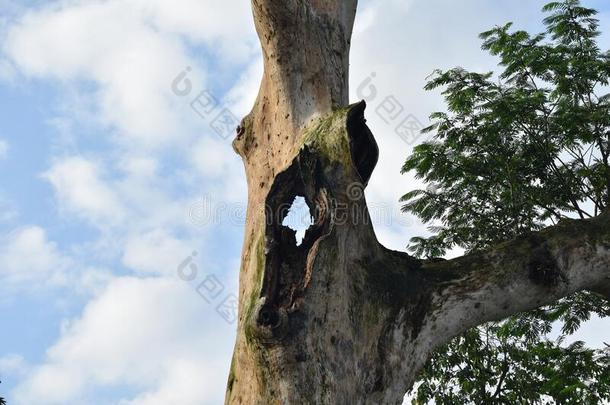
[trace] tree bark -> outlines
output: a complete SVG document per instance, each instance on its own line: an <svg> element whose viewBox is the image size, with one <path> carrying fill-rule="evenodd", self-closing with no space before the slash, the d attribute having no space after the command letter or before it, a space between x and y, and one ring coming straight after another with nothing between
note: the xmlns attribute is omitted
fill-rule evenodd
<svg viewBox="0 0 610 405"><path fill-rule="evenodd" d="M243 119L233 146L243 159L248 183L248 208L240 278L238 332L226 394L226 404L398 404L433 350L470 327L543 305L580 290L591 289L610 296L610 214L586 221L566 221L553 228L496 247L489 251L449 261L420 261L404 253L391 251L378 244L371 223L363 191L377 162L378 148L364 118L365 102L348 106L348 56L357 0L252 0L254 19L263 50L265 71L259 94L251 113ZM301 244L297 245L294 232L281 224L296 196L304 197L314 221Z"/></svg>

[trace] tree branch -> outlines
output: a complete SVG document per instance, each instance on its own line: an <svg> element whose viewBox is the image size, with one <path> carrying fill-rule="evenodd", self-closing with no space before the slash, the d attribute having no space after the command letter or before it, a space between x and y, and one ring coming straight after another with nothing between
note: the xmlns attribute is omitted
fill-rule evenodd
<svg viewBox="0 0 610 405"><path fill-rule="evenodd" d="M426 327L441 332L429 335L433 337L432 346L437 346L448 341L453 337L472 327L488 321L496 321L516 313L529 310L552 303L561 298L582 290L591 290L602 294L610 299L610 214L606 213L593 219L581 220L562 220L558 225L502 244L490 250L447 261L424 263L423 268L427 274L435 279L433 290L433 303L427 317Z"/></svg>
<svg viewBox="0 0 610 405"><path fill-rule="evenodd" d="M504 380L506 377L510 369L507 358L505 352L502 367L502 372L495 390L491 398L497 398L500 393L502 392Z"/></svg>

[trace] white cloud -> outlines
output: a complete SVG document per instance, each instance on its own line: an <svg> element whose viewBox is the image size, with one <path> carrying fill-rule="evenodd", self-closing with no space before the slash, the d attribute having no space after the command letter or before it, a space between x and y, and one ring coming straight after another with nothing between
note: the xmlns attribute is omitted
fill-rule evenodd
<svg viewBox="0 0 610 405"><path fill-rule="evenodd" d="M131 155L124 158L121 162L121 168L128 177L136 178L141 180L146 179L150 179L157 175L159 165L157 160L150 157L142 156L131 156Z"/></svg>
<svg viewBox="0 0 610 405"><path fill-rule="evenodd" d="M66 285L66 270L68 263L67 259L61 255L55 243L48 240L45 230L36 226L28 226L16 230L2 238L2 244L0 250L0 278L2 279L3 289L10 287L27 287L31 289L35 289L47 284L56 285Z"/></svg>
<svg viewBox="0 0 610 405"><path fill-rule="evenodd" d="M93 101L94 115L100 124L119 131L117 140L133 147L146 149L170 145L174 146L194 133L198 118L171 90L172 80L187 66L199 67L189 77L196 89L204 88L205 70L200 59L194 59L188 46L196 40L216 55L216 63L227 67L246 62L254 52L259 52L249 9L236 3L189 0L173 1L112 0L108 1L62 1L30 11L8 29L4 50L19 71L26 76L40 78L56 78L67 84L82 81L95 84L96 91L87 93ZM68 111L86 108L75 100L63 108Z"/></svg>
<svg viewBox="0 0 610 405"><path fill-rule="evenodd" d="M68 288L73 292L80 294L90 294L96 292L110 280L109 272L105 269L81 265L73 258L63 253L55 242L49 239L45 230L38 226L29 226L18 228L0 238L0 299L11 299L23 293L30 293L57 288Z"/></svg>
<svg viewBox="0 0 610 405"><path fill-rule="evenodd" d="M203 43L209 46L215 54L231 63L246 61L253 52L258 53L258 40L255 34L250 8L239 2L221 2L214 0L181 0L169 2L162 0L135 0L131 2L148 17L159 30L186 36L189 40Z"/></svg>
<svg viewBox="0 0 610 405"><path fill-rule="evenodd" d="M27 14L20 22L10 30L6 43L6 51L22 74L39 78L57 78L68 84L76 84L81 80L94 83L98 90L88 95L94 102L95 118L101 125L118 129L119 141L141 147L155 147L183 134L175 132L181 126L170 91L171 80L185 66L191 63L179 40L169 36L162 36L143 22L135 11L120 2L94 2L48 7ZM87 108L74 102L64 108L68 110Z"/></svg>
<svg viewBox="0 0 610 405"><path fill-rule="evenodd" d="M24 358L20 355L16 354L8 354L0 358L0 375L6 376L7 375L16 376L20 376L26 373L28 369L28 365Z"/></svg>
<svg viewBox="0 0 610 405"><path fill-rule="evenodd" d="M8 143L4 140L0 139L0 160L6 158L9 148L9 147Z"/></svg>
<svg viewBox="0 0 610 405"><path fill-rule="evenodd" d="M111 247L114 254L120 258L127 234L144 234L153 229L166 229L169 233L188 224L188 208L196 198L192 196L178 196L177 190L186 183L200 194L213 194L220 201L245 199L245 180L240 160L232 151L230 141L200 142L201 132L214 133L188 106L193 96L206 87L206 65L212 64L218 71L240 68L240 64L251 66L231 92L234 97L226 100L235 115L249 108L255 97L261 70L260 52L249 7L236 3L207 0L153 1L131 0L88 1L66 0L33 8L9 22L3 50L20 73L29 78L58 80L64 85L59 117L52 121L60 132L60 150L71 151L83 149L78 139L87 135L80 122L92 123L114 141L105 162L93 162L80 157L59 158L44 175L54 188L59 207L66 212L87 220L104 231L104 240L97 244ZM189 76L193 89L189 97L179 97L171 92L172 80L187 66L194 67ZM186 167L177 167L164 161L164 153L177 151L186 156ZM213 78L220 82L234 79L233 74L217 74ZM214 55L213 59L194 58L194 52ZM103 169L112 164L119 172L109 173Z"/></svg>
<svg viewBox="0 0 610 405"><path fill-rule="evenodd" d="M233 150L230 142L217 138L203 137L191 148L190 155L190 164L196 169L198 174L206 180L206 192L216 203L243 202L246 200L246 184L243 166L239 157Z"/></svg>
<svg viewBox="0 0 610 405"><path fill-rule="evenodd" d="M101 231L101 239L81 247L91 250L94 257L119 258L124 255L124 249L134 247L134 235L158 235L158 231L168 235L178 231L188 234L196 232L199 241L204 235L189 222L189 208L196 200L194 194L183 196L176 193L176 188L182 182L189 182L189 186L200 183L202 177L183 179L183 173L175 168L160 168L158 160L146 155L138 156L123 155L121 159L114 161L93 161L80 156L74 156L56 160L42 176L52 185L60 210L67 214L74 215L90 223ZM239 161L233 153L231 157L237 164L232 173L239 173L240 169ZM206 188L213 188L215 183L220 188L224 187L223 178L216 181ZM113 165L117 170L111 173L104 169ZM244 180L240 178L234 182L241 185ZM229 190L235 191L240 189L234 185Z"/></svg>
<svg viewBox="0 0 610 405"><path fill-rule="evenodd" d="M243 166L241 159L234 151L231 144L232 139L223 139L213 134L210 136L201 137L192 144L188 151L189 164L195 169L195 174L204 180L206 197L211 198L216 204L231 203L244 203L247 198L247 188ZM242 117L249 113L256 99L263 71L262 58L259 57L250 63L232 87L224 97L225 103L236 117Z"/></svg>
<svg viewBox="0 0 610 405"><path fill-rule="evenodd" d="M196 145L192 148L191 161L192 165L206 178L221 179L239 163L239 159L228 142L222 140L205 137L198 141Z"/></svg>
<svg viewBox="0 0 610 405"><path fill-rule="evenodd" d="M124 221L120 224L120 229L113 230L117 233L114 237L123 241L128 234L147 232L156 229L164 229L168 231L178 229L188 232L195 231L189 225L188 209L194 195L182 196L176 190L179 186L183 186L181 177L182 173L177 170L172 170L157 172L153 161L147 160L130 161L129 167L124 167L125 171L124 176L114 180L111 184L112 189L124 204L127 212L125 216L130 221ZM150 176L146 175L147 172L155 174ZM198 235L200 238L204 235ZM195 185L191 188L195 189Z"/></svg>
<svg viewBox="0 0 610 405"><path fill-rule="evenodd" d="M208 361L203 364L198 364L195 360L183 358L168 362L165 379L155 390L141 394L131 400L122 400L119 405L163 405L171 403L183 405L215 404L222 403L222 393L226 382L217 371L226 368L226 364ZM219 367L214 371L214 363Z"/></svg>
<svg viewBox="0 0 610 405"><path fill-rule="evenodd" d="M145 274L172 275L176 273L177 265L193 252L189 244L174 237L161 229L156 229L149 232L130 236L127 240L122 261L125 266Z"/></svg>
<svg viewBox="0 0 610 405"><path fill-rule="evenodd" d="M216 337L231 335L232 326L228 325L213 311L213 307L200 298L189 284L176 279L148 279L120 278L113 281L102 294L87 305L81 317L67 324L59 340L48 352L46 361L33 369L13 393L18 404L41 404L87 403L86 398L100 388L116 386L127 386L139 392L135 398L124 398L121 404L156 405L175 403L183 405L221 403L229 365L226 360L232 348L232 339Z"/></svg>
<svg viewBox="0 0 610 405"><path fill-rule="evenodd" d="M231 107L232 112L238 116L244 116L249 113L253 106L259 91L261 81L263 74L263 65L262 54L248 66L241 75L231 90L227 94L225 98Z"/></svg>
<svg viewBox="0 0 610 405"><path fill-rule="evenodd" d="M70 157L58 161L42 176L53 185L60 204L81 217L98 224L113 223L122 220L125 216L125 209L113 189L101 178L101 170L95 163L80 157Z"/></svg>

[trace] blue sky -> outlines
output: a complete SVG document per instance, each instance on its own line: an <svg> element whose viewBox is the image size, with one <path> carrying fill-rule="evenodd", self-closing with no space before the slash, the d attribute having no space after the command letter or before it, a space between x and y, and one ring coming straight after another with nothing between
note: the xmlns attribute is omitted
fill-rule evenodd
<svg viewBox="0 0 610 405"><path fill-rule="evenodd" d="M213 130L214 118L225 110L240 119L253 104L262 72L260 53L248 6L244 1L182 0L106 0L24 1L0 0L0 380L0 392L13 404L221 404L234 338L231 303L236 293L247 187L241 162L231 149L229 134ZM408 119L426 123L429 113L443 108L439 94L421 90L431 70L459 65L476 70L494 70L495 60L480 51L476 33L511 20L520 28L540 30L542 0L373 0L360 3L353 43L351 80L353 101L367 91L369 123L380 144L381 159L367 192L380 241L392 248L403 250L410 237L425 233L425 227L414 218L399 213L398 197L419 184L412 177L400 175L399 168L414 144L423 140L399 136L394 130L398 121L385 122L379 111L391 96L403 109L397 120ZM599 346L605 323L599 321L588 324L579 336ZM171 84L188 66L191 91L177 96ZM584 1L601 11L602 28L610 26L610 6L607 1ZM190 104L196 99L211 110L199 116ZM610 48L610 31L602 39L603 48ZM195 272L193 280L186 280L185 271ZM369 96L372 85L377 95Z"/></svg>

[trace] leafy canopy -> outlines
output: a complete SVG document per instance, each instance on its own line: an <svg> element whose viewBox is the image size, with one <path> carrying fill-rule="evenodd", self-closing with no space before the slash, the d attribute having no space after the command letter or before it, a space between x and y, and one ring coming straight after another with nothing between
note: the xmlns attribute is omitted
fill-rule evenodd
<svg viewBox="0 0 610 405"><path fill-rule="evenodd" d="M481 34L482 48L500 59L501 73L476 73L460 68L434 72L426 86L427 91L442 88L448 111L431 114L432 125L423 131L434 134L432 140L416 147L403 166L403 173L412 171L427 184L427 189L411 191L402 197L404 211L414 214L428 224L433 236L412 238L409 249L420 257L436 258L457 247L473 252L556 223L567 217L590 218L608 209L610 190L610 95L608 91L610 72L610 52L600 50L597 43L599 33L595 10L583 7L578 0L566 0L545 5L545 32L535 35L512 29L511 22ZM608 352L586 348L581 341L568 346L561 342L593 314L609 316L610 307L606 301L591 293L580 293L549 306L496 323L492 323L470 330L437 352L422 373L417 395L419 403L434 399L439 403L573 403L597 403L610 397L610 356ZM555 341L546 338L555 322L561 323L561 335Z"/></svg>

